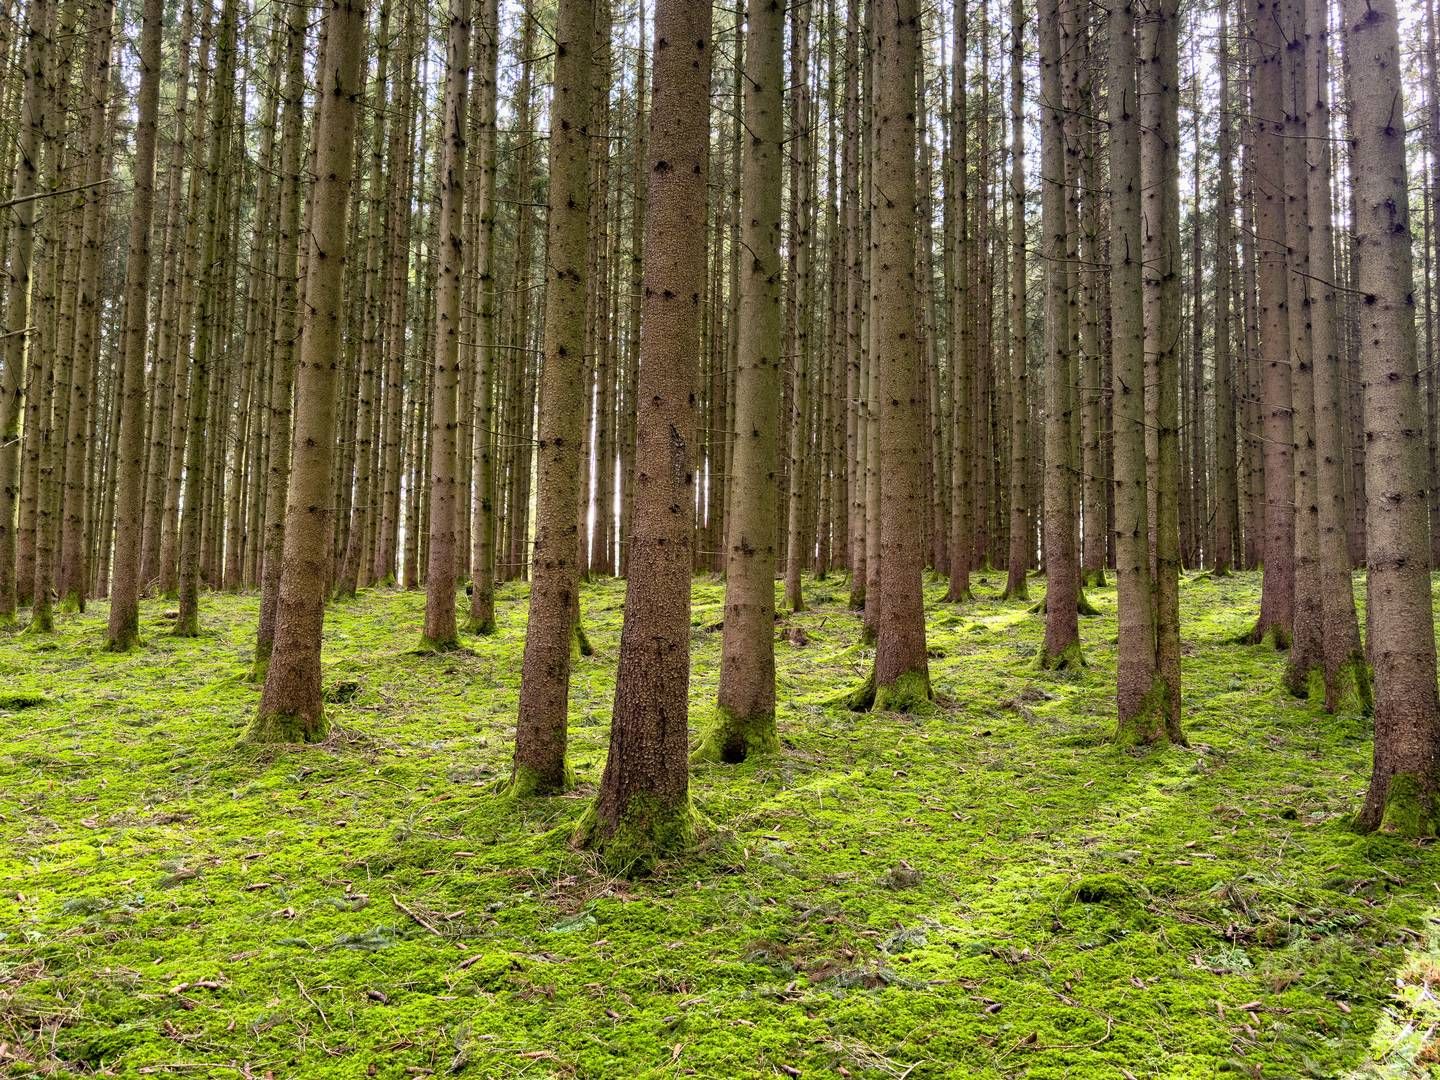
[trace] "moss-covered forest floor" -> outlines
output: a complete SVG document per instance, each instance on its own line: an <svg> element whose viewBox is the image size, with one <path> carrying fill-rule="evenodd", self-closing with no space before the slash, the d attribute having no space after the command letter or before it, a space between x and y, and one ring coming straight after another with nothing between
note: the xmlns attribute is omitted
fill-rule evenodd
<svg viewBox="0 0 1440 1080"><path fill-rule="evenodd" d="M1183 580L1187 749L1127 753L1106 743L1113 722L1114 588L1090 590L1101 617L1081 620L1088 670L1074 678L1035 672L1040 619L998 595L1002 577L983 575L973 605L945 606L941 581L928 584L934 685L945 701L924 715L854 715L831 702L868 671L841 580L807 583L812 609L777 626L783 755L767 761L696 769L693 798L712 828L700 853L633 883L607 875L565 841L603 767L623 596L620 582L587 587L582 610L597 654L577 662L571 700L572 755L582 787L572 796L516 805L489 791L508 764L525 620L524 588L503 588L500 634L448 655L417 655L424 596L374 591L329 611L325 660L333 734L323 745L263 752L236 743L258 700L247 680L257 599L207 596L202 639L171 638L162 601L144 605L145 649L124 657L102 653L104 605L61 619L59 635L0 639L0 1074L222 1076L1015 1077L1405 1076L1423 1074L1440 975L1440 860L1431 848L1348 830L1369 766L1368 722L1287 697L1277 653L1227 643L1258 610L1258 575ZM695 583L692 726L702 718L718 681L722 585Z"/></svg>

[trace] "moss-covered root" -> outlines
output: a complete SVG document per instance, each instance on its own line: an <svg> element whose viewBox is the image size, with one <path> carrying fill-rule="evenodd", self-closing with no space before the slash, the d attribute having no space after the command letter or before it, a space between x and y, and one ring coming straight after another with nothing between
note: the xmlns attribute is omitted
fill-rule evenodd
<svg viewBox="0 0 1440 1080"><path fill-rule="evenodd" d="M497 625L493 618L485 618L477 619L469 616L465 624L466 632L478 636L493 636L497 631Z"/></svg>
<svg viewBox="0 0 1440 1080"><path fill-rule="evenodd" d="M974 601L975 597L973 592L967 585L958 589L952 588L947 591L946 600L947 603L970 603Z"/></svg>
<svg viewBox="0 0 1440 1080"><path fill-rule="evenodd" d="M1104 588L1107 584L1104 568L1087 571L1082 571L1082 578L1081 583L1082 587Z"/></svg>
<svg viewBox="0 0 1440 1080"><path fill-rule="evenodd" d="M1380 832L1405 837L1427 837L1436 836L1440 818L1437 808L1435 794L1427 789L1418 776L1410 773L1395 773L1390 776L1382 805L1372 806L1369 799L1356 824L1363 831L1374 829Z"/></svg>
<svg viewBox="0 0 1440 1080"><path fill-rule="evenodd" d="M873 669L863 683L844 698L845 706L856 712L876 711L909 713L917 711L935 699L927 674L923 672L908 672L887 683L878 684Z"/></svg>
<svg viewBox="0 0 1440 1080"><path fill-rule="evenodd" d="M574 627L573 641L574 654L579 657L589 657L594 655L594 648L582 624L578 620Z"/></svg>
<svg viewBox="0 0 1440 1080"><path fill-rule="evenodd" d="M1302 659L1298 661L1293 651L1284 671L1284 684L1291 695L1297 699L1318 701L1323 700L1325 692L1324 671L1319 663L1307 663Z"/></svg>
<svg viewBox="0 0 1440 1080"><path fill-rule="evenodd" d="M1369 716L1373 713L1373 695L1370 669L1362 654L1357 653L1346 660L1326 682L1325 692L1325 707L1329 713L1356 713Z"/></svg>
<svg viewBox="0 0 1440 1080"><path fill-rule="evenodd" d="M429 653L438 654L456 650L461 646L457 638L435 639L422 635L416 653Z"/></svg>
<svg viewBox="0 0 1440 1080"><path fill-rule="evenodd" d="M1291 644L1291 635L1287 630L1276 624L1263 625L1258 623L1253 627L1239 635L1233 640L1237 644L1246 645L1269 644L1277 651L1284 651L1289 649Z"/></svg>
<svg viewBox="0 0 1440 1080"><path fill-rule="evenodd" d="M1057 653L1052 653L1042 648L1038 657L1037 666L1044 671L1062 672L1079 671L1084 669L1085 663L1080 643L1076 640Z"/></svg>
<svg viewBox="0 0 1440 1080"><path fill-rule="evenodd" d="M322 712L313 718L308 718L286 713L260 713L252 722L243 737L243 741L257 745L317 743L323 740L327 734L328 724Z"/></svg>
<svg viewBox="0 0 1440 1080"><path fill-rule="evenodd" d="M635 796L614 824L606 824L593 801L577 825L571 840L573 846L594 851L608 871L632 878L646 874L660 861L681 856L694 850L703 828L703 820L695 811L687 795L679 805L671 806L652 796Z"/></svg>
<svg viewBox="0 0 1440 1080"><path fill-rule="evenodd" d="M1136 712L1129 716L1119 716L1113 741L1120 747L1163 746L1175 741L1184 744L1183 736L1180 740L1172 739L1172 733L1167 724L1167 707L1168 691L1163 678L1156 676Z"/></svg>
<svg viewBox="0 0 1440 1080"><path fill-rule="evenodd" d="M519 799L563 794L573 789L575 782L574 772L568 761L564 761L558 774L541 772L528 766L516 764L509 778L501 783L499 794L505 797Z"/></svg>
<svg viewBox="0 0 1440 1080"><path fill-rule="evenodd" d="M1089 600L1083 588L1078 591L1077 598L1077 611L1078 615L1088 617L1098 616L1100 613ZM1103 574L1101 584L1103 584Z"/></svg>
<svg viewBox="0 0 1440 1080"><path fill-rule="evenodd" d="M873 710L884 712L913 713L932 702L934 697L928 674L924 672L910 671L889 682L876 684L874 693Z"/></svg>
<svg viewBox="0 0 1440 1080"><path fill-rule="evenodd" d="M748 718L738 716L718 705L711 721L702 731L699 743L689 758L693 764L705 762L734 764L746 761L749 757L778 753L780 746L773 712Z"/></svg>

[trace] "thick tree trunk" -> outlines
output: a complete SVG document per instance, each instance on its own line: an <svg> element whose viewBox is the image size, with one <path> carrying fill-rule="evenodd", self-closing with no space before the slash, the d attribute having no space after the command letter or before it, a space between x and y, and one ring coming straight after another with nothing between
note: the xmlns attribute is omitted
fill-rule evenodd
<svg viewBox="0 0 1440 1080"><path fill-rule="evenodd" d="M1422 486L1426 467L1414 318L1412 248L1408 209L1404 116L1396 8L1392 0L1344 0L1343 9L1351 127L1356 161L1365 163L1351 174L1357 211L1358 288L1365 301L1360 316L1361 354L1365 401L1366 487L1371 496L1367 518L1367 537L1370 657L1374 666L1374 769L1358 825L1406 835L1433 835L1440 820L1440 703L1437 699L1435 637L1428 562L1427 505Z"/></svg>
<svg viewBox="0 0 1440 1080"><path fill-rule="evenodd" d="M922 481L924 382L916 341L915 280L915 80L920 57L919 16L916 0L881 0L875 10L875 155L869 204L872 227L872 279L873 361L879 368L879 446L881 471L880 600L874 672L854 703L880 710L909 711L931 700L922 591L925 493Z"/></svg>
<svg viewBox="0 0 1440 1080"><path fill-rule="evenodd" d="M649 186L645 224L644 298L636 424L635 479L630 565L609 751L597 799L577 831L577 840L601 851L606 863L622 873L642 872L657 860L692 846L696 827L688 792L687 732L691 571L696 480L692 447L695 430L694 394L699 355L704 246L685 241L686 231L706 214L711 7L688 0L657 0L655 22L654 101L647 144L664 157L648 160Z"/></svg>

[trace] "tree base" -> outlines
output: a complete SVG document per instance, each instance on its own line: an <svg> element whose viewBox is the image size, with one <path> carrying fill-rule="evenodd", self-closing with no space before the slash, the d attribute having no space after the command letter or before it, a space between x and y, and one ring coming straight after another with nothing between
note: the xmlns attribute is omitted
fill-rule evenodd
<svg viewBox="0 0 1440 1080"><path fill-rule="evenodd" d="M614 826L607 828L601 820L593 801L577 825L571 839L572 846L595 852L606 869L623 876L635 877L649 873L659 861L680 856L695 850L704 821L695 811L688 797L678 806L666 806L652 796L635 796Z"/></svg>
<svg viewBox="0 0 1440 1080"><path fill-rule="evenodd" d="M780 746L773 712L749 718L742 718L717 705L712 723L702 732L699 744L690 756L691 764L714 763L738 764L753 756L773 755L779 752Z"/></svg>
<svg viewBox="0 0 1440 1080"><path fill-rule="evenodd" d="M77 592L69 592L60 600L59 607L62 613L69 614L84 613L86 606L86 601L83 595Z"/></svg>
<svg viewBox="0 0 1440 1080"><path fill-rule="evenodd" d="M1185 745L1183 737L1176 739L1167 722L1168 689L1163 679L1156 675L1138 710L1131 716L1118 718L1116 731L1112 741L1120 747L1154 747L1172 744Z"/></svg>
<svg viewBox="0 0 1440 1080"><path fill-rule="evenodd" d="M515 765L509 778L501 783L499 793L508 798L522 799L563 794L575 787L574 771L567 761L562 763L559 776L546 776L539 771L523 765Z"/></svg>
<svg viewBox="0 0 1440 1080"><path fill-rule="evenodd" d="M1088 571L1082 571L1081 583L1082 587L1089 587L1102 588L1106 587L1107 583L1106 577L1104 569L1097 569Z"/></svg>
<svg viewBox="0 0 1440 1080"><path fill-rule="evenodd" d="M959 589L951 588L947 593L945 600L946 603L968 603L976 600L972 590L967 586Z"/></svg>
<svg viewBox="0 0 1440 1080"><path fill-rule="evenodd" d="M143 643L136 628L128 627L119 634L112 638L107 638L103 651L118 654L129 653L139 648Z"/></svg>
<svg viewBox="0 0 1440 1080"><path fill-rule="evenodd" d="M497 631L497 624L493 618L479 619L469 618L466 623L466 632L478 636L493 636Z"/></svg>
<svg viewBox="0 0 1440 1080"><path fill-rule="evenodd" d="M1357 653L1349 658L1327 682L1324 692L1326 710L1331 713L1355 713L1366 716L1373 715L1373 701L1371 671L1363 656Z"/></svg>
<svg viewBox="0 0 1440 1080"><path fill-rule="evenodd" d="M1233 576L1231 569L1225 566L1217 566L1210 571L1210 575L1212 579L1220 579L1229 578Z"/></svg>
<svg viewBox="0 0 1440 1080"><path fill-rule="evenodd" d="M879 711L886 712L913 713L932 703L934 699L934 694L927 675L917 671L904 673L891 682L877 685L873 670L863 683L843 699L849 710L857 712Z"/></svg>
<svg viewBox="0 0 1440 1080"><path fill-rule="evenodd" d="M1038 670L1056 672L1081 671L1086 667L1080 643L1076 640L1058 653L1051 653L1042 648L1037 662Z"/></svg>
<svg viewBox="0 0 1440 1080"><path fill-rule="evenodd" d="M307 744L321 742L327 734L328 725L322 713L311 721L293 714L273 713L257 715L241 740L247 743L261 745L284 744Z"/></svg>
<svg viewBox="0 0 1440 1080"><path fill-rule="evenodd" d="M459 649L460 644L457 638L432 639L422 635L416 652L422 654L436 654L450 652Z"/></svg>
<svg viewBox="0 0 1440 1080"><path fill-rule="evenodd" d="M1325 696L1325 680L1323 668L1319 663L1307 664L1297 661L1292 651L1291 660L1285 668L1284 683L1289 693L1297 699L1311 701L1323 701Z"/></svg>
<svg viewBox="0 0 1440 1080"><path fill-rule="evenodd" d="M594 648L582 625L577 621L574 629L573 640L574 654L580 657L590 657L594 655Z"/></svg>
<svg viewBox="0 0 1440 1080"><path fill-rule="evenodd" d="M1389 778L1383 805L1372 810L1368 804L1356 820L1356 827L1362 831L1374 831L1406 838L1430 837L1436 835L1438 818L1434 795L1428 792L1418 776L1410 773L1394 773Z"/></svg>
<svg viewBox="0 0 1440 1080"><path fill-rule="evenodd" d="M1244 645L1271 644L1276 651L1284 651L1289 649L1291 645L1291 634L1275 623L1264 627L1258 622L1253 628L1240 634L1234 639L1234 643Z"/></svg>
<svg viewBox="0 0 1440 1080"><path fill-rule="evenodd" d="M1077 614L1086 617L1094 617L1100 614L1099 610L1092 605L1082 587L1077 594Z"/></svg>

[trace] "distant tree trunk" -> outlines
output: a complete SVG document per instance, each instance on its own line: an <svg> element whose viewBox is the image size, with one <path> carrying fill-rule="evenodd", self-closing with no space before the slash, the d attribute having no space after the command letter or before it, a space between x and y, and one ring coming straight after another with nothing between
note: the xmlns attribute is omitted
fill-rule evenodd
<svg viewBox="0 0 1440 1080"><path fill-rule="evenodd" d="M471 28L471 0L451 0L443 119L445 139L440 181L439 280L436 292L435 350L430 423L429 532L430 538L423 647L442 651L458 646L456 606L457 553L456 546L458 447L457 443L460 346L459 340L465 180L465 143Z"/></svg>
<svg viewBox="0 0 1440 1080"><path fill-rule="evenodd" d="M693 397L699 358L704 245L686 242L686 232L705 217L708 150L711 6L688 0L657 0L655 18L654 101L647 144L664 158L650 160L645 225L644 300L637 408L634 501L628 586L608 756L597 799L577 831L577 840L601 852L607 864L624 873L643 872L657 860L692 846L696 829L688 792L687 732L691 573L695 494Z"/></svg>
<svg viewBox="0 0 1440 1080"><path fill-rule="evenodd" d="M551 110L548 256L538 435L538 484L532 580L511 789L516 795L549 794L569 788L572 779L565 756L571 641L578 612L579 519L576 511L583 420L582 381L586 301L585 263L589 201L589 131L594 0L560 0L557 19L554 93Z"/></svg>
<svg viewBox="0 0 1440 1080"><path fill-rule="evenodd" d="M1336 331L1337 295L1331 283L1335 264L1331 220L1332 205L1330 127L1329 5L1327 0L1308 0L1305 6L1303 100L1307 103L1305 151L1309 202L1312 209L1309 218L1311 313L1318 517L1318 540L1323 622L1323 661L1326 709L1369 708L1369 674L1361 648L1346 533L1341 405L1343 388Z"/></svg>
<svg viewBox="0 0 1440 1080"><path fill-rule="evenodd" d="M106 647L113 651L127 651L138 642L138 609L144 474L145 378L151 231L154 197L155 150L161 68L162 0L145 0L139 52L141 80L138 102L134 175L134 202L130 224L125 286L125 325L120 362L126 391L121 407L116 503L116 538Z"/></svg>
<svg viewBox="0 0 1440 1080"><path fill-rule="evenodd" d="M1278 648L1288 648L1293 630L1294 594L1294 530L1295 480L1293 470L1293 433L1285 238L1284 146L1281 7L1285 0L1252 0L1257 10L1252 39L1253 86L1252 112L1257 126L1254 181L1258 278L1265 512L1264 569L1260 617L1247 639L1253 642L1269 640Z"/></svg>
<svg viewBox="0 0 1440 1080"><path fill-rule="evenodd" d="M809 301L811 248L810 118L810 4L792 2L789 7L791 34L791 128L789 132L791 184L790 274L788 281L792 297L789 314L788 354L793 377L788 453L787 529L785 583L786 602L793 612L804 608L801 580L813 539L804 534L804 505L807 493L805 465L808 435L809 331L810 308Z"/></svg>
<svg viewBox="0 0 1440 1080"><path fill-rule="evenodd" d="M199 634L198 604L202 567L202 528L207 500L205 485L209 443L207 432L212 362L224 343L223 291L226 266L223 252L230 177L223 165L230 148L230 128L234 107L235 49L237 0L223 0L216 50L216 72L212 86L213 101L206 169L208 188L200 268L202 280L196 321L197 334L189 393L190 414L185 450L184 508L180 531L179 611L175 625L175 635L193 637Z"/></svg>
<svg viewBox="0 0 1440 1080"><path fill-rule="evenodd" d="M325 736L320 659L331 523L330 484L335 432L335 362L341 341L342 286L347 260L347 214L354 157L356 117L363 99L366 16L363 0L328 0L317 84L320 94L315 141L315 179L312 194L303 322L297 378L294 469L287 495L284 551L274 646L257 715L246 736L259 743L317 741Z"/></svg>
<svg viewBox="0 0 1440 1080"><path fill-rule="evenodd" d="M1083 666L1078 629L1079 566L1076 539L1072 439L1071 272L1065 261L1068 249L1066 203L1060 12L1059 0L1042 0L1038 12L1041 63L1042 223L1046 269L1045 302L1045 513L1046 625L1040 660L1041 668L1062 670Z"/></svg>
<svg viewBox="0 0 1440 1080"><path fill-rule="evenodd" d="M475 472L473 488L472 539L472 589L468 628L475 634L487 635L495 631L494 583L495 565L495 530L493 440L494 413L492 391L496 368L495 196L496 192L496 103L499 45L498 0L481 0L480 18L476 33L479 55L475 108L478 114L479 144L475 151L478 172L476 216L478 220L477 241L473 259L477 281L479 309L476 324Z"/></svg>
<svg viewBox="0 0 1440 1080"><path fill-rule="evenodd" d="M1028 598L1027 576L1031 561L1031 531L1027 482L1030 461L1027 338L1025 303L1027 268L1025 225L1025 129L1023 108L1024 90L1024 0L1010 0L1010 132L1011 136L1010 213L1011 243L1009 298L1010 431L1009 488L1010 513L1006 597L1017 601Z"/></svg>
<svg viewBox="0 0 1440 1080"><path fill-rule="evenodd" d="M865 423L865 375L862 315L865 299L863 291L860 169L861 141L859 89L860 57L860 0L847 0L844 136L842 154L846 207L844 227L845 239L847 435L850 503L847 514L850 558L850 589L848 603L853 610L864 608L867 576L865 512L865 486L868 432Z"/></svg>
<svg viewBox="0 0 1440 1080"><path fill-rule="evenodd" d="M974 361L973 330L969 319L971 246L970 236L968 140L969 136L967 55L968 51L968 3L955 4L951 133L952 147L951 168L946 189L946 206L952 209L952 263L950 301L949 367L952 414L951 509L951 532L948 548L950 561L947 601L960 602L972 599L969 580L975 540L973 482L975 471L974 451L973 380Z"/></svg>
<svg viewBox="0 0 1440 1080"><path fill-rule="evenodd" d="M742 256L734 424L736 439L730 480L733 486L727 522L726 589L720 681L715 719L695 752L704 759L739 763L752 753L776 750L774 642L777 488L783 352L780 260L781 211L784 6L771 0L752 0L746 12L744 117L749 136L742 168L741 233Z"/></svg>
<svg viewBox="0 0 1440 1080"><path fill-rule="evenodd" d="M17 332L8 333L3 342L3 368L0 372L0 625L11 625L15 621L18 599L15 512L20 482L20 427L26 345L31 335L28 324L35 201L20 201L14 205L7 247L9 257L5 324ZM18 132L12 199L30 200L38 185L39 148L46 122L46 97L45 74L48 67L50 0L31 0L26 15L23 67L24 86Z"/></svg>
<svg viewBox="0 0 1440 1080"><path fill-rule="evenodd" d="M1294 696L1307 697L1312 677L1323 680L1323 617L1316 466L1315 402L1311 332L1312 311L1310 237L1320 207L1310 207L1307 198L1303 42L1302 0L1282 0L1283 37L1294 44L1283 51L1283 98L1285 117L1284 163L1287 312L1289 330L1295 505L1294 530L1294 623L1284 682Z"/></svg>
<svg viewBox="0 0 1440 1080"><path fill-rule="evenodd" d="M281 187L276 225L277 281L269 392L269 447L266 465L266 517L264 526L261 601L253 675L255 682L265 681L275 637L276 620L283 567L291 458L292 412L299 316L302 125L304 117L304 66L306 11L304 4L292 4L287 14L284 86L279 167Z"/></svg>
<svg viewBox="0 0 1440 1080"><path fill-rule="evenodd" d="M872 282L873 358L879 369L881 497L880 600L874 672L854 703L879 710L910 711L931 699L923 603L925 489L923 485L924 378L916 343L915 274L915 87L920 55L919 15L916 0L882 0L875 8L874 159L869 205L872 228Z"/></svg>
<svg viewBox="0 0 1440 1080"><path fill-rule="evenodd" d="M1231 300L1234 247L1234 201L1232 111L1230 73L1231 57L1228 26L1229 0L1221 0L1217 63L1220 82L1219 132L1218 136L1219 182L1216 210L1214 293L1215 298L1214 339L1214 385L1215 517L1212 572L1215 577L1228 576L1237 558L1239 535L1239 506L1237 481L1235 387L1231 349Z"/></svg>
<svg viewBox="0 0 1440 1080"><path fill-rule="evenodd" d="M1428 561L1427 506L1422 494L1426 467L1414 321L1411 235L1408 213L1404 112L1396 8L1392 0L1343 0L1343 17L1351 125L1356 161L1365 163L1351 174L1357 207L1358 290L1365 299L1360 317L1365 405L1366 486L1371 495L1367 524L1370 653L1374 667L1374 769L1358 823L1363 828L1412 835L1433 835L1440 820L1436 799L1440 784L1440 703L1437 698L1435 637Z"/></svg>

